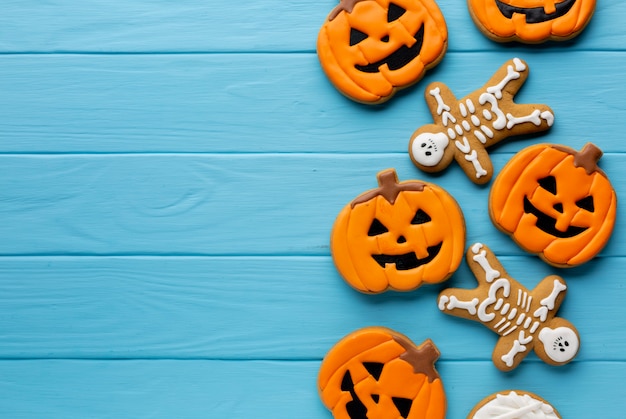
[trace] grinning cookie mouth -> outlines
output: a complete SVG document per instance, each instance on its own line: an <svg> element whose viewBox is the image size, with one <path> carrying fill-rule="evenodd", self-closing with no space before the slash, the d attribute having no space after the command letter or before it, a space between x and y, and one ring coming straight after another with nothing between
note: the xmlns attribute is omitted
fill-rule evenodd
<svg viewBox="0 0 626 419"><path fill-rule="evenodd" d="M385 58L374 63L363 65L356 64L355 68L360 71L367 73L378 73L381 66L386 64L390 70L397 70L407 65L419 55L422 49L424 33L424 26L423 24L414 36L415 42L411 48L404 45Z"/></svg>
<svg viewBox="0 0 626 419"><path fill-rule="evenodd" d="M536 223L536 227L548 234L558 238L569 238L577 235L587 230L587 227L569 226L565 232L556 229L556 220L540 211L529 201L529 200L525 195L524 200L524 211L525 213L534 215L537 219Z"/></svg>
<svg viewBox="0 0 626 419"><path fill-rule="evenodd" d="M381 267L385 268L387 264L395 264L396 270L408 270L413 269L430 262L437 256L442 246L442 242L438 244L427 248L428 256L419 260L414 252L410 252L402 255L385 255L387 254L371 255L374 259Z"/></svg>
<svg viewBox="0 0 626 419"><path fill-rule="evenodd" d="M517 7L509 5L499 0L495 0L497 6L500 11L506 18L511 19L514 13L526 15L526 23L539 23L559 18L569 12L569 11L577 0L566 0L555 5L556 9L553 13L546 13L543 7L527 8Z"/></svg>

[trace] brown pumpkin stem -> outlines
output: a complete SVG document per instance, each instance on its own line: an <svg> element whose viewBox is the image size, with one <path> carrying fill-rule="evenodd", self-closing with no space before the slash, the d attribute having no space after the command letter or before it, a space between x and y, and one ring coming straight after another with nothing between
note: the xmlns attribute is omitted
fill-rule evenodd
<svg viewBox="0 0 626 419"><path fill-rule="evenodd" d="M594 172L599 170L597 164L601 157L602 157L603 153L598 147L591 143L587 143L580 152L576 153L574 159L574 163L576 167L583 167L588 175Z"/></svg>
<svg viewBox="0 0 626 419"><path fill-rule="evenodd" d="M407 339L401 336L395 335L393 339L407 351L400 355L400 359L412 365L415 373L423 373L428 377L428 381L431 382L440 377L439 376L434 365L440 354L439 350L429 338L418 347L416 347Z"/></svg>
<svg viewBox="0 0 626 419"><path fill-rule="evenodd" d="M340 0L340 2L330 13L327 20L331 21L338 16L341 11L346 11L347 13L351 13L356 4L357 3L364 0Z"/></svg>
<svg viewBox="0 0 626 419"><path fill-rule="evenodd" d="M386 200L392 204L394 204L400 192L405 191L423 191L425 184L417 181L400 183L398 182L398 178L395 169L388 169L378 173L377 178L379 187L370 191L364 193L351 202L351 207L353 208L358 204L366 202L378 196L383 196Z"/></svg>

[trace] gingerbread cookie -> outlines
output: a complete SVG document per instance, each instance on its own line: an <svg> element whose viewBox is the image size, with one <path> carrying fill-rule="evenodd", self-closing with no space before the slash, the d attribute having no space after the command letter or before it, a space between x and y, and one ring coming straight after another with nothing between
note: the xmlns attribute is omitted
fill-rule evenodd
<svg viewBox="0 0 626 419"><path fill-rule="evenodd" d="M500 336L492 355L492 359L496 367L503 371L509 371L515 368L533 348L539 358L550 365L561 365L570 362L579 350L579 335L573 325L566 320L555 316L565 296L567 287L563 279L554 275L544 278L531 292L509 276L491 251L484 244L476 243L467 251L467 263L478 281L478 287L472 290L460 289L446 289L440 293L438 304L440 310L448 314L480 322Z"/></svg>
<svg viewBox="0 0 626 419"><path fill-rule="evenodd" d="M439 351L431 340L427 340L417 347L405 336L390 329L379 327L369 327L351 333L336 344L328 353L322 362L318 377L318 387L320 396L325 406L331 411L336 419L396 418L415 419L421 418L436 419L444 419L446 409L446 398L442 382L434 365L439 356Z"/></svg>
<svg viewBox="0 0 626 419"><path fill-rule="evenodd" d="M423 77L425 71L435 66L443 57L447 48L447 28L442 14L434 0L340 0L340 4L332 10L320 30L317 41L317 52L322 68L335 87L342 93L355 101L367 104L381 103L391 98L397 90L410 86Z"/></svg>
<svg viewBox="0 0 626 419"><path fill-rule="evenodd" d="M470 413L466 419L495 419L499 418L518 419L561 419L561 417L554 407L538 396L532 393L517 390L515 391L502 392L493 394L481 401Z"/></svg>
<svg viewBox="0 0 626 419"><path fill-rule="evenodd" d="M494 225L511 236L516 243L525 250L538 255L549 264L559 267L572 267L587 262L600 252L610 238L615 222L617 202L616 194L607 176L596 164L603 153L596 145L589 143L579 152L566 146L547 144L534 145L519 152L505 166L494 182L489 196L489 212Z"/></svg>
<svg viewBox="0 0 626 419"><path fill-rule="evenodd" d="M389 289L400 291L410 291L425 283L437 283L448 279L460 264L464 252L465 240L465 227L463 215L460 208L452 196L443 189L434 184L415 180L399 182L394 169L388 169L377 174L379 187L364 193L345 206L339 214L332 229L330 246L333 260L339 272L346 282L359 291L366 293L379 293Z"/></svg>
<svg viewBox="0 0 626 419"><path fill-rule="evenodd" d="M425 98L435 123L423 126L413 133L409 146L409 153L414 165L427 172L438 172L446 168L454 158L474 184L482 184L489 182L493 174L493 167L486 148L511 136L534 133L546 130L552 126L554 121L554 114L548 106L537 104L515 104L513 98L528 77L529 70L527 64L519 58L514 58L503 65L484 86L458 101L446 85L442 83L432 83L426 89Z"/></svg>
<svg viewBox="0 0 626 419"><path fill-rule="evenodd" d="M550 40L560 41L571 39L580 33L590 21L594 12L596 0L467 0L470 14L476 25L482 33L491 39L500 42L517 41L525 43L538 43Z"/></svg>

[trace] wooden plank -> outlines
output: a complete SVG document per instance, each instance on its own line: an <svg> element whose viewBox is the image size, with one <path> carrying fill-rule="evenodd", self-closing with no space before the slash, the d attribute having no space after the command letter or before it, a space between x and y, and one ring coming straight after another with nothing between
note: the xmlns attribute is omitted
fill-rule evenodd
<svg viewBox="0 0 626 419"><path fill-rule="evenodd" d="M540 50L500 49L491 53L452 53L419 84L402 92L385 106L374 107L357 104L345 98L334 89L324 75L314 53L294 54L87 55L0 55L0 152L10 153L149 152L266 152L289 153L293 152L406 153L411 133L421 126L433 122L423 97L424 89L430 81L444 81L459 98L480 88L505 61L518 55L528 61L532 73L517 97L519 103L547 103L557 115L555 125L549 134L522 140L507 140L495 148L497 152L513 152L533 142L546 141L579 147L588 141L595 141L606 152L626 152L622 139L623 99L626 94L626 54L621 52L593 51L570 54L568 50L556 50L544 55Z"/></svg>
<svg viewBox="0 0 626 419"><path fill-rule="evenodd" d="M417 171L406 154L177 154L125 155L0 155L0 236L0 255L329 255L329 233L340 209L361 193L377 186L376 172L394 166L401 180L420 179L433 181L450 192L459 203L465 214L469 243L482 240L504 255L523 255L523 251L492 225L487 212L488 188L472 185L457 166L449 168L445 175L436 177ZM626 154L608 154L602 158L601 165L611 177L618 196L626 195L626 179L618 176L626 158ZM606 256L626 256L626 249L612 239L602 253ZM619 206L614 237L626 235L625 209ZM511 156L506 154L496 154L494 160L497 171Z"/></svg>
<svg viewBox="0 0 626 419"><path fill-rule="evenodd" d="M317 395L315 382L320 361L298 362L277 362L255 361L246 362L161 360L157 361L0 361L0 414L4 417L46 417L81 418L85 417L184 418L228 417L233 419L259 417L329 419L331 415L322 404ZM512 376L493 371L485 362L448 363L440 361L437 365L443 380L448 401L447 418L464 418L474 405L489 394L513 388L535 392L555 406L564 418L593 418L600 412L606 418L620 418L626 408L623 386L614 384L621 382L626 370L625 363L600 362L576 363L567 373L535 363ZM575 374L576 379L564 379Z"/></svg>
<svg viewBox="0 0 626 419"><path fill-rule="evenodd" d="M437 309L437 294L446 287L473 288L477 283L464 263L447 283L423 287L412 293L387 293L377 296L360 294L345 284L338 275L329 257L196 258L182 257L135 257L131 258L73 257L6 258L0 258L0 358L70 358L93 359L162 358L192 359L201 358L238 360L255 359L321 359L331 346L343 336L361 327L380 325L393 328L420 342L429 337L440 347L443 360L489 360L498 335L477 323L443 314ZM582 344L577 361L602 360L626 361L624 354L626 319L622 314L626 293L626 274L620 267L626 258L603 258L582 270L557 272L569 282L568 296L558 314L573 323L580 332ZM502 257L501 261L511 276L532 289L542 278L556 271L532 257ZM533 353L521 365L537 359Z"/></svg>
<svg viewBox="0 0 626 419"><path fill-rule="evenodd" d="M113 1L99 0L77 4L70 0L53 0L45 2L5 1L0 21L0 52L8 53L33 52L44 53L67 52L85 53L96 52L173 52L276 51L314 51L319 28L332 8L338 3L334 0L315 2L300 0L280 1L276 0L250 1L239 3L229 3L227 7L216 6L213 2L190 0L175 2L155 2L147 0ZM621 22L626 15L626 7L620 2L599 2L590 25L575 41L554 47L573 50L622 50L626 42L626 28L613 22ZM438 3L449 27L449 47L451 51L497 51L501 47L482 36L471 20L466 6L452 0L440 0Z"/></svg>

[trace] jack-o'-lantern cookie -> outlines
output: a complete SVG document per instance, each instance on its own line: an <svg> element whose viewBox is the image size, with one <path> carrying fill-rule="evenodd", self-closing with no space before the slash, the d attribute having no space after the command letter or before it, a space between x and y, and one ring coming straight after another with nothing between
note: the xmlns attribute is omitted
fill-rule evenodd
<svg viewBox="0 0 626 419"><path fill-rule="evenodd" d="M615 223L617 202L616 194L607 176L597 165L603 151L589 142L580 152L562 145L542 144L529 147L516 154L505 166L494 182L489 196L489 212L494 225L507 234L524 250L538 255L549 264L559 267L572 267L587 262L600 252L609 239Z"/></svg>
<svg viewBox="0 0 626 419"><path fill-rule="evenodd" d="M467 252L467 262L479 285L474 289L446 289L439 294L438 308L445 313L480 322L500 336L492 354L492 361L497 368L503 371L513 370L532 350L545 362L552 365L562 365L571 361L578 352L580 339L575 327L566 320L555 316L566 294L567 286L562 278L555 275L545 277L534 289L530 291L509 276L490 249L480 243L474 243Z"/></svg>
<svg viewBox="0 0 626 419"><path fill-rule="evenodd" d="M499 42L518 41L526 43L538 43L550 40L560 41L571 39L580 33L590 21L594 12L596 0L467 0L470 14L480 31L491 39Z"/></svg>
<svg viewBox="0 0 626 419"><path fill-rule="evenodd" d="M423 283L438 283L448 279L460 264L464 252L465 240L465 226L462 212L454 198L445 190L434 184L416 180L399 182L394 169L388 169L377 174L379 187L364 193L343 208L335 221L331 235L331 253L337 269L346 282L359 291L366 293L379 293L389 289L400 291L409 291L417 288Z"/></svg>
<svg viewBox="0 0 626 419"><path fill-rule="evenodd" d="M426 102L434 120L434 124L424 125L413 133L409 145L409 154L414 164L419 168L427 172L438 172L444 170L454 159L459 164L470 180L477 184L486 184L494 174L492 164L486 148L491 146L511 136L535 133L549 129L554 123L554 114L548 106L540 104L518 104L513 101L515 95L527 79L529 72L527 64L519 58L515 58L505 63L483 87L459 100L455 96L445 84L437 82L431 84L426 88L425 95Z"/></svg>
<svg viewBox="0 0 626 419"><path fill-rule="evenodd" d="M361 103L372 104L382 103L390 98L397 90L410 86L423 77L425 71L439 63L447 48L447 28L442 14L434 0L340 0L340 4L332 10L320 30L317 41L317 52L322 68L335 87L346 96Z"/></svg>
<svg viewBox="0 0 626 419"><path fill-rule="evenodd" d="M561 419L560 415L555 408L543 399L535 394L524 391L515 390L496 393L489 396L479 403L470 413L466 419L495 419L499 418L518 419Z"/></svg>
<svg viewBox="0 0 626 419"><path fill-rule="evenodd" d="M318 390L323 403L332 413L335 419L386 419L393 418L416 419L420 418L444 419L446 410L446 399L442 382L434 365L439 356L439 351L431 340L427 340L417 347L405 336L390 329L379 327L368 327L354 332L340 340L327 354L322 362L318 377Z"/></svg>

